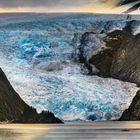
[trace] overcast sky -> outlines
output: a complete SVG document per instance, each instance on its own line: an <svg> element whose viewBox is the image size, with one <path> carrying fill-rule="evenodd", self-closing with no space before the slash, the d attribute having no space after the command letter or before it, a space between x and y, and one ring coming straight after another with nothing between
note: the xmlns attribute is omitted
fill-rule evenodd
<svg viewBox="0 0 140 140"><path fill-rule="evenodd" d="M69 7L74 6L78 6L82 5L93 4L97 2L101 2L103 3L107 1L120 1L118 0L0 0L0 7L35 7L42 6L51 7L49 6L54 7L65 6Z"/></svg>
<svg viewBox="0 0 140 140"><path fill-rule="evenodd" d="M104 13L111 13L115 12L116 13L121 12L125 9L114 9L117 7L115 7L118 2L123 1L121 0L0 0L0 12L87 12Z"/></svg>

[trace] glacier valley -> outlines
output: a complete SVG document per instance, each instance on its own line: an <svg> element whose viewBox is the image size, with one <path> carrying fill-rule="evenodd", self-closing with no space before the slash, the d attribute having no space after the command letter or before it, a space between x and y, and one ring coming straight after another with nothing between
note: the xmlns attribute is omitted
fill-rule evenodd
<svg viewBox="0 0 140 140"><path fill-rule="evenodd" d="M87 32L92 33L88 37L87 46L84 50L84 55L87 57L101 50L105 45L103 38L107 33L117 29L123 29L129 21L135 20L136 22L133 26L133 33L135 34L140 31L140 16L118 15L107 15L85 14L35 14L31 13L25 14L0 14L0 66L4 71L15 89L26 102L36 108L39 112L43 110L49 110L64 121L82 121L105 120L111 120L118 119L122 113L130 104L138 89L137 84L126 82L111 78L105 78L94 75L89 75L86 68L78 61L79 52L77 48L81 46L81 36Z"/></svg>

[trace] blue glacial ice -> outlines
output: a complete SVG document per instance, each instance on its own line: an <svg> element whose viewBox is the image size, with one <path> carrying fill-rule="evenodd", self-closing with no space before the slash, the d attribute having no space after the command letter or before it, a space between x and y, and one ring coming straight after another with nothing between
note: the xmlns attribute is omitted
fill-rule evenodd
<svg viewBox="0 0 140 140"><path fill-rule="evenodd" d="M131 83L125 82L110 78L103 78L96 76L91 76L83 74L81 69L82 65L77 62L74 62L72 55L75 50L72 44L72 40L74 36L74 33L82 34L89 31L100 33L103 29L106 33L115 29L120 29L126 25L126 16L111 16L109 15L105 17L101 15L86 15L76 14L68 15L70 14L55 15L33 14L32 17L27 14L18 14L16 15L0 15L0 22L3 18L4 20L0 25L0 66L5 72L14 88L27 103L37 108L38 111L45 110L51 111L57 116L66 121L91 120L110 120L119 118L121 114L130 104L138 89L136 85Z"/></svg>

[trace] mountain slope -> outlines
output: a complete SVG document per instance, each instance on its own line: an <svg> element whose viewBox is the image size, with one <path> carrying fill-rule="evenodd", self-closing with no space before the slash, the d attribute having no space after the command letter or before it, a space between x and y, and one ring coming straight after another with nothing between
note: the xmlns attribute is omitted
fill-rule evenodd
<svg viewBox="0 0 140 140"><path fill-rule="evenodd" d="M127 31L131 28L127 27L126 28L121 31L122 30L117 30L110 33L104 39L106 43L107 49L103 50L98 53L94 55L90 58L88 63L91 65L94 65L98 70L98 75L101 75L105 77L111 77L119 79L126 81L134 82L135 83L140 84L140 60L139 54L140 52L140 34L134 35L129 31Z"/></svg>
<svg viewBox="0 0 140 140"><path fill-rule="evenodd" d="M7 79L3 71L0 68L0 119L1 121L10 120L16 119L19 115L23 113L25 108L28 108L28 106L19 96L14 90Z"/></svg>
<svg viewBox="0 0 140 140"><path fill-rule="evenodd" d="M140 0L123 0L121 4L124 5L124 4L128 4L134 2L138 2Z"/></svg>
<svg viewBox="0 0 140 140"><path fill-rule="evenodd" d="M140 91L138 91L131 104L129 108L125 110L120 119L118 120L125 121L136 121L140 120Z"/></svg>
<svg viewBox="0 0 140 140"><path fill-rule="evenodd" d="M22 123L59 123L61 122L58 118L54 118L56 117L51 113L49 112L43 112L39 114L36 111L36 110L31 107L28 106L20 97L15 91L12 87L10 83L1 68L0 71L0 121L6 121Z"/></svg>
<svg viewBox="0 0 140 140"><path fill-rule="evenodd" d="M130 4L134 2L138 2L136 4L132 5L133 6L126 11L123 13L129 13L139 9L140 5L140 0L125 0L120 4L123 5Z"/></svg>

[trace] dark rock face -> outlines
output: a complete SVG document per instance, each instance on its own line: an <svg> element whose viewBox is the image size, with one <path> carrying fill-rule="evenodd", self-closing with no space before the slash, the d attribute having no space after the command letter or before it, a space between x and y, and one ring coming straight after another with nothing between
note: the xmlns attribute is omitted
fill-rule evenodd
<svg viewBox="0 0 140 140"><path fill-rule="evenodd" d="M93 73L94 70L94 74L97 73L97 69L92 65L90 65L88 61L92 56L92 55L97 53L99 51L103 49L104 49L103 41L102 39L104 35L105 34L100 33L90 32L85 32L85 33L81 35L82 34L78 35L80 34L75 34L73 40L72 39L72 44L74 48L74 52L72 56L72 57L74 61L82 64L82 68L81 69L84 74L89 74Z"/></svg>
<svg viewBox="0 0 140 140"><path fill-rule="evenodd" d="M116 79L120 79L126 81L137 83L139 86L140 84L140 37L140 33L133 35L134 31L139 26L139 22L133 21L129 21L131 22L128 22L123 30L116 30L112 32L107 34L103 39L106 45L105 44L106 48L100 47L98 48L100 48L98 52L93 54L89 57L85 57L88 55L83 55L85 51L85 47L89 47L87 44L90 32L83 35L81 39L80 53L79 57L81 61L80 62L85 64L91 74L94 74L93 70L91 66L95 66L97 70L96 74L101 76L104 77L112 77ZM119 119L122 121L129 121L129 120L133 121L140 120L140 91L138 91L130 106L127 110L125 110L121 118ZM97 48L92 46L91 50L95 50L92 48ZM89 116L92 117L94 121L94 116Z"/></svg>
<svg viewBox="0 0 140 140"><path fill-rule="evenodd" d="M122 121L136 121L140 120L140 91L138 91L131 104L129 108L126 110L124 112L119 120Z"/></svg>
<svg viewBox="0 0 140 140"><path fill-rule="evenodd" d="M121 3L122 5L127 4L134 2L138 2L140 0L123 0Z"/></svg>
<svg viewBox="0 0 140 140"><path fill-rule="evenodd" d="M88 63L93 65L99 70L98 74L103 76L106 77L112 77L117 79L121 79L121 80L133 82L139 84L140 84L140 54L140 34L134 35L132 35L127 29L129 28L126 28L121 31L122 30L117 30L110 33L106 36L104 40L106 43L107 49L101 51L95 55L94 55L90 58Z"/></svg>
<svg viewBox="0 0 140 140"><path fill-rule="evenodd" d="M124 1L120 2L120 5L130 4L134 2L139 2L137 3L130 8L126 11L123 13L129 13L134 11L138 9L139 9L140 5L140 4L139 0L122 0Z"/></svg>
<svg viewBox="0 0 140 140"><path fill-rule="evenodd" d="M79 48L78 46L79 52L79 60L88 70L90 74L96 74L100 76L105 77L111 77L117 79L123 80L129 82L133 82L139 85L140 85L140 37L140 33L134 35L134 33L137 33L137 28L139 27L140 23L139 21L135 21L133 20L128 22L127 22L125 27L121 30L116 30L107 34L104 38L102 43L102 40L99 36L94 36L96 35L92 32L88 32L82 35L81 38ZM121 118L119 119L122 121L129 121L129 120L133 121L140 120L140 91L138 91L138 92L129 108L130 109L125 110ZM100 45L95 41L94 41L95 37L97 41L99 38ZM90 116L90 117L94 122L95 118L94 116ZM110 114L108 114L107 117L110 118ZM104 33L104 32L100 34L106 35ZM104 46L103 42L106 42ZM93 71L93 66L95 67ZM96 68L96 73L94 71ZM93 37L94 39L92 39L92 35ZM91 53L86 53L89 52Z"/></svg>
<svg viewBox="0 0 140 140"><path fill-rule="evenodd" d="M19 96L14 90L9 82L6 77L3 71L0 68L0 121L12 120L16 119L19 115L23 113L25 108L28 108L28 106Z"/></svg>
<svg viewBox="0 0 140 140"><path fill-rule="evenodd" d="M62 121L55 117L52 113L48 112L43 112L39 114L36 111L36 109L34 109L26 104L15 91L8 80L3 71L0 68L0 121L4 121L20 123L62 123Z"/></svg>
<svg viewBox="0 0 140 140"><path fill-rule="evenodd" d="M26 108L22 114L16 119L12 122L17 123L32 123L36 124L34 123L40 123L38 124L43 123L62 123L62 121L54 116L54 114L48 111L43 111L39 114L35 111L37 110L31 107L27 107L29 108Z"/></svg>

